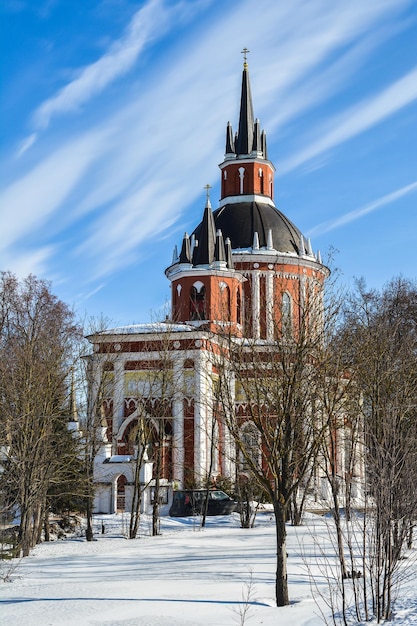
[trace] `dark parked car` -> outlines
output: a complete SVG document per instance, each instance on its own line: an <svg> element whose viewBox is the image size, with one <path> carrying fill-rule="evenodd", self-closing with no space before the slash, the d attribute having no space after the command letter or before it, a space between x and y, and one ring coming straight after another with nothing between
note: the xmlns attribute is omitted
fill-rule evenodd
<svg viewBox="0 0 417 626"><path fill-rule="evenodd" d="M169 511L170 517L181 517L202 514L206 495L206 490L186 490L184 491L173 491L173 501ZM224 515L229 514L237 510L237 503L224 492L217 490L210 490L209 493L207 516Z"/></svg>

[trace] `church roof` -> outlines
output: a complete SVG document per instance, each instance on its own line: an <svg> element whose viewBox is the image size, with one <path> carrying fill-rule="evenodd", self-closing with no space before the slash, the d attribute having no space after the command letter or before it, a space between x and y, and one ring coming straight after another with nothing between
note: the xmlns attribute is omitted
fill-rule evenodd
<svg viewBox="0 0 417 626"><path fill-rule="evenodd" d="M232 250L258 248L266 248L280 252L302 255L308 246L308 242L297 227L280 211L275 207L271 195L262 202L262 195L256 195L250 190L246 194L229 196L229 194L222 199L220 207L213 212L214 226L205 214L203 221L194 230L193 235L200 248L199 255L205 259L213 256L207 254L208 241L213 248L213 233L220 230L225 241L229 237ZM261 132L259 120L254 117L249 75L245 49L245 60L242 77L238 133L234 139L231 125L228 122L226 134L225 169L234 161L253 159L267 159L266 135L264 131Z"/></svg>
<svg viewBox="0 0 417 626"><path fill-rule="evenodd" d="M213 216L216 230L220 229L225 239L230 238L232 250L251 248L253 246L254 234L258 232L259 247L269 247L268 236L268 230L272 235L272 248L280 252L299 254L300 240L302 236L300 231L286 216L270 203L263 203L255 201L244 201L240 202L227 204L214 211ZM200 223L193 233L196 239L200 240L202 232L202 223Z"/></svg>

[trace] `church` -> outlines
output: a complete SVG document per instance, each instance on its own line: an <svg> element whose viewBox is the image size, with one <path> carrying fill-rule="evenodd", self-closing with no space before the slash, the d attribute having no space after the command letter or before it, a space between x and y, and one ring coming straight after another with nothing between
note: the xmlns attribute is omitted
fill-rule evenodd
<svg viewBox="0 0 417 626"><path fill-rule="evenodd" d="M110 513L129 509L132 496L133 473L138 452L138 428L145 418L147 424L148 442L141 466L140 480L143 488L143 511L152 504L157 450L158 491L163 513L168 511L172 490L201 485L208 474L215 480L217 476L235 478L237 463L233 441L223 424L215 423L219 443L213 453L212 423L216 422L213 398L217 370L213 358L225 336L235 341L253 340L266 343L274 341L276 325L296 328L300 303L307 292L321 294L329 269L321 262L320 252L313 252L311 242L274 204L274 165L268 158L266 134L254 114L247 61L245 56L242 77L238 126L234 134L231 124L227 123L224 158L220 166L221 198L213 211L208 188L201 221L190 235L185 233L181 244L174 249L172 261L164 272L171 285L171 313L164 322L119 327L94 334L88 338L93 348L91 394L101 409L100 448L95 460L96 512ZM239 390L235 389L232 401L239 411Z"/></svg>

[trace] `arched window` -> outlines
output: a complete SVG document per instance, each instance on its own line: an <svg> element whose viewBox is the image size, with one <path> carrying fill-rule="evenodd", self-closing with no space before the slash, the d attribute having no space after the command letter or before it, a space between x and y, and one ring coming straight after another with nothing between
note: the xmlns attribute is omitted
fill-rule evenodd
<svg viewBox="0 0 417 626"><path fill-rule="evenodd" d="M251 422L247 422L241 429L240 438L242 445L239 455L240 465L240 471L249 471L253 466L260 467L261 461L261 447L260 434L255 425Z"/></svg>
<svg viewBox="0 0 417 626"><path fill-rule="evenodd" d="M292 304L290 295L286 292L284 292L282 298L281 314L282 324L282 334L288 336L292 335Z"/></svg>
<svg viewBox="0 0 417 626"><path fill-rule="evenodd" d="M190 298L190 320L207 320L206 311L206 291L204 286L199 280L191 287Z"/></svg>
<svg viewBox="0 0 417 626"><path fill-rule="evenodd" d="M220 309L219 314L221 319L225 320L230 321L231 317L230 296L230 290L227 284L222 281L219 283L220 295Z"/></svg>
<svg viewBox="0 0 417 626"><path fill-rule="evenodd" d="M264 194L264 181L263 172L261 168L259 168L258 175L259 175L260 189L260 193L263 194Z"/></svg>
<svg viewBox="0 0 417 626"><path fill-rule="evenodd" d="M241 292L239 288L237 289L236 298L236 320L238 324L241 324L242 322L241 297Z"/></svg>
<svg viewBox="0 0 417 626"><path fill-rule="evenodd" d="M223 170L222 183L222 197L224 197L226 190L227 172L227 170Z"/></svg>
<svg viewBox="0 0 417 626"><path fill-rule="evenodd" d="M243 167L239 167L238 171L239 173L239 194L243 194L244 192L244 186L245 168Z"/></svg>
<svg viewBox="0 0 417 626"><path fill-rule="evenodd" d="M174 294L175 300L175 304L177 304L178 300L179 300L182 289L182 285L180 284L179 283L176 287Z"/></svg>

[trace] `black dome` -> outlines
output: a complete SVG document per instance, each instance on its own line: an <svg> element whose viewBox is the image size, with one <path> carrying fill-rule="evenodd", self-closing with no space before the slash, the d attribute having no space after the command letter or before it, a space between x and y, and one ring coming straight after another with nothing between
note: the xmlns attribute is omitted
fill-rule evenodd
<svg viewBox="0 0 417 626"><path fill-rule="evenodd" d="M298 228L282 213L272 205L253 201L227 204L213 212L216 230L220 229L224 238L230 237L232 250L252 248L254 233L258 233L260 247L267 247L268 230L272 230L272 240L273 248L280 252L286 252L299 253L300 239L302 235ZM200 223L193 232L195 238L199 241L202 224Z"/></svg>

